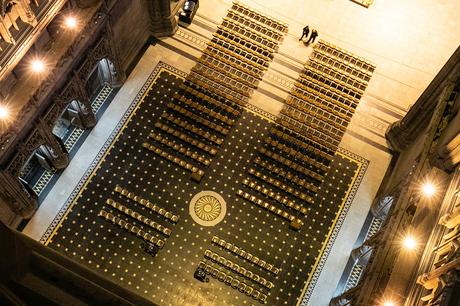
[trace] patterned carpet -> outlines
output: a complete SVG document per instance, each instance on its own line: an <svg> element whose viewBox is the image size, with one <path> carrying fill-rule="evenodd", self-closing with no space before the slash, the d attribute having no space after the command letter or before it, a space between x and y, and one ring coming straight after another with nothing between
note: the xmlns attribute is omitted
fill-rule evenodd
<svg viewBox="0 0 460 306"><path fill-rule="evenodd" d="M294 305L309 296L339 228L367 167L367 160L339 148L321 187L306 216L293 209L289 213L305 222L299 231L291 230L289 221L236 194L240 189L244 192L248 188L242 184L267 133L275 124L269 116L265 117L251 109L245 109L230 132L199 184L190 179L190 173L178 165L147 150L142 146L181 84L185 74L161 62L136 100L44 236L42 241L51 247L160 305L258 305L266 295L266 305ZM213 225L196 223L189 213L191 199L201 191L214 191L218 196L201 199L198 206L193 206L195 216L206 221L220 220ZM193 277L200 262L222 272L221 276L208 274L208 282L201 282ZM160 247L156 256L149 255L142 247L146 242L146 237ZM261 193L260 200L287 209ZM122 205L124 209L107 204L107 198ZM101 210L113 216L112 221L100 216ZM229 242L221 247L214 236ZM238 255L228 245L246 253ZM132 193L123 195L119 190L124 188ZM187 143L177 139L179 145L187 147ZM216 254L220 259L214 259L208 254ZM237 286L244 283L246 290Z"/></svg>

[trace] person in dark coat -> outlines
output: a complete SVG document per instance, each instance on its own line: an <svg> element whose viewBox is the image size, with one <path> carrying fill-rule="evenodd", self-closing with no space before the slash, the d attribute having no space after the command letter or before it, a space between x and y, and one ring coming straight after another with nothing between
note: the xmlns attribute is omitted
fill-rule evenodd
<svg viewBox="0 0 460 306"><path fill-rule="evenodd" d="M308 38L307 44L311 43L309 42L314 43L315 40L318 35L318 32L314 29L313 29L309 39Z"/></svg>
<svg viewBox="0 0 460 306"><path fill-rule="evenodd" d="M303 28L303 32L301 38L300 37L299 41L303 39L304 35L307 39L309 32L309 27L308 25Z"/></svg>

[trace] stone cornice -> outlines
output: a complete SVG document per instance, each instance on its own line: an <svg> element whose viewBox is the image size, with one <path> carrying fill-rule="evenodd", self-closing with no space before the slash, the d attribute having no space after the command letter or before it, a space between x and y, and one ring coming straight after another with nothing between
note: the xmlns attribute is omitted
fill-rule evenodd
<svg viewBox="0 0 460 306"><path fill-rule="evenodd" d="M454 53L429 85L408 112L403 119L390 125L386 133L386 136L392 148L397 151L402 151L415 139L423 132L429 123L435 109L439 101L438 99L447 83L452 82L451 76L460 70L460 46Z"/></svg>

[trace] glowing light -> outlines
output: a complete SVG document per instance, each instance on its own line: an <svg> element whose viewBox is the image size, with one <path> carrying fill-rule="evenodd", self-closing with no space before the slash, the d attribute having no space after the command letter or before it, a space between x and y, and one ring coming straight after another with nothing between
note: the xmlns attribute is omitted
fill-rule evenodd
<svg viewBox="0 0 460 306"><path fill-rule="evenodd" d="M390 301L385 301L383 305L384 306L395 306L396 304L394 302Z"/></svg>
<svg viewBox="0 0 460 306"><path fill-rule="evenodd" d="M436 190L433 184L429 182L425 182L422 187L422 191L424 195L424 196L429 197L433 196L435 194Z"/></svg>
<svg viewBox="0 0 460 306"><path fill-rule="evenodd" d="M4 105L0 105L0 119L7 119L9 117L10 113L9 109L5 106Z"/></svg>
<svg viewBox="0 0 460 306"><path fill-rule="evenodd" d="M43 60L39 59L36 59L32 60L30 68L35 73L40 73L44 72L45 68L45 64Z"/></svg>
<svg viewBox="0 0 460 306"><path fill-rule="evenodd" d="M75 29L77 27L78 23L77 19L73 16L72 15L65 17L64 22L65 27L69 29Z"/></svg>
<svg viewBox="0 0 460 306"><path fill-rule="evenodd" d="M410 235L408 235L404 238L403 242L403 246L407 249L410 250L414 250L416 248L417 244L416 240Z"/></svg>

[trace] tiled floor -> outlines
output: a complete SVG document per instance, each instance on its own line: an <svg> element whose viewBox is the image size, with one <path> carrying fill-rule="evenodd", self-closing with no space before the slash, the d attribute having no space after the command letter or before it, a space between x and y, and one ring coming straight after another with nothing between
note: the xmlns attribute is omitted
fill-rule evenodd
<svg viewBox="0 0 460 306"><path fill-rule="evenodd" d="M244 112L211 167L207 170L208 174L200 184L191 181L188 172L142 148L142 144L167 103L171 99L181 80L169 72L163 71L146 96L127 118L127 122L115 136L113 145L108 146L108 153L101 155L101 162L89 176L74 201L69 201L70 207L48 242L50 246L103 273L108 277L144 295L160 305L228 305L259 304L256 300L213 278L207 283L202 283L192 277L201 259L218 268L217 263L204 258L204 251L208 249L273 282L274 288L270 290L241 276L234 277L260 291L268 293L268 305L293 305L301 296L306 280L314 276L312 271L325 263L318 260L328 239L336 235L330 235L335 221L343 222L342 211L347 209L364 174L366 163L363 159L343 150L337 153L324 187L320 191L316 205L312 206L306 220L306 225L298 232L291 230L288 222L235 195L238 189L246 190L240 182L247 176L246 171L267 130L273 123L250 112ZM204 227L195 223L189 215L189 200L201 190L213 190L221 195L227 203L227 212L222 222L212 227ZM100 209L113 213L164 240L166 244L153 259L140 248L143 240L98 216ZM214 234L234 244L282 270L277 277L210 242ZM175 224L113 192L117 184L179 216L179 222ZM108 197L173 230L169 238L118 212L105 203Z"/></svg>
<svg viewBox="0 0 460 306"><path fill-rule="evenodd" d="M370 8L366 9L348 0L332 1L269 1L247 0L246 3L289 24L289 32L249 103L260 108L249 107L253 112L246 112L231 135L242 138L230 139L221 150L200 185L194 185L181 169L165 161L157 165L159 173L143 179L140 193L181 216L179 223L173 225L145 210L139 210L173 230L156 259L147 258L139 246L141 240L96 216L106 197L112 192L113 184L105 186L106 191L96 188L94 184L101 180L95 176L83 193L94 201L88 206L81 197L51 244L86 264L113 271L104 273L163 305L174 299L173 305L206 303L217 304L222 298L227 304L258 303L244 294L212 278L209 283L199 284L191 274L203 257L207 248L238 264L258 272L275 284L267 300L273 304L292 303L304 288L309 298L308 305L319 306L327 305L334 291L353 245L391 157L383 134L389 124L401 117L422 91L460 42L456 13L459 2L452 0L442 2L413 0L402 3L396 0L386 1L375 0ZM298 35L305 23L318 29L322 38L370 60L377 66L374 76L340 145L341 149L333 166L336 171L351 174L359 165L363 165L355 182L346 188L339 179L337 191L322 190L327 196L321 211L337 209L346 190L351 191L336 222L343 227L329 230L334 232L324 250L325 256L316 259L313 251L295 260L297 271L281 261L279 249L298 243L303 251L311 245L318 247L327 223L331 224L333 216L325 214L327 220L321 224L316 217L310 230L310 216L299 233L295 234L288 227L288 222L236 196L237 189L247 190L239 184L247 176L242 166L251 163L251 152L261 139L264 129L271 124L254 113L278 114L283 102L312 50L298 42ZM203 0L193 25L187 29L180 29L174 37L162 39L157 45L148 49L111 104L25 229L26 234L38 240L49 237L49 225L59 221L95 166L94 160L102 157L115 135L113 131L123 127L118 123L128 115L127 111L160 60L184 72L188 73L231 4L229 0ZM199 191L207 188L219 192L227 202L228 213L222 221L211 230L195 225L188 216L188 200ZM275 277L212 244L210 240L214 234L284 268L279 277ZM105 253L107 248L100 248L83 228L103 225L96 231L108 241L108 249L116 254L113 261L106 256L101 264L88 249L97 248L96 254ZM123 171L131 168L128 163L110 165L104 162L105 169L125 179L129 178ZM66 235L67 227L89 237L80 243ZM117 244L137 254L131 262L118 251L114 250ZM152 164L162 159L142 149L144 164L149 159ZM187 274L173 267L171 263L188 268ZM130 144L122 149L137 154ZM258 232L266 229L269 234L280 229L276 236ZM256 246L260 243L270 250L270 254ZM307 275L315 262L318 266L313 274ZM85 220L82 211L94 210ZM175 276L180 291L175 288L175 282L167 281ZM129 268L117 268L123 261ZM172 70L172 74L184 76L181 72ZM305 289L303 284L307 279L311 280ZM183 286L191 281L195 287ZM121 148L119 142L111 151ZM149 278L156 279L151 287ZM83 222L72 224L81 217ZM267 241L274 241L273 246L267 245ZM133 167L142 160L139 156ZM175 188L164 194L162 190ZM247 284L258 285L246 279ZM119 137L128 137L128 132ZM123 204L134 204L127 200ZM339 201L333 200L334 193Z"/></svg>

